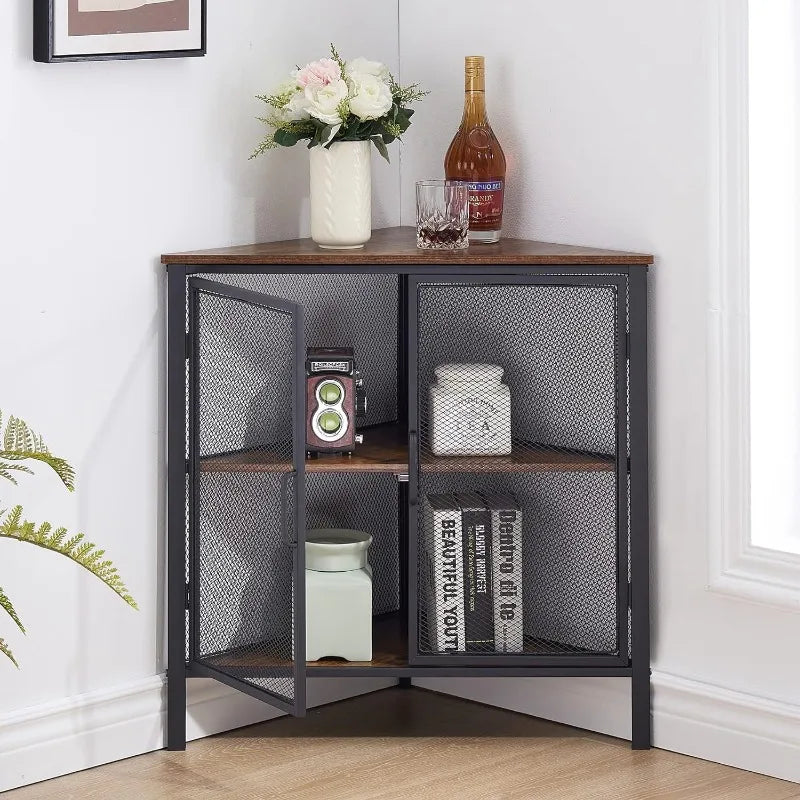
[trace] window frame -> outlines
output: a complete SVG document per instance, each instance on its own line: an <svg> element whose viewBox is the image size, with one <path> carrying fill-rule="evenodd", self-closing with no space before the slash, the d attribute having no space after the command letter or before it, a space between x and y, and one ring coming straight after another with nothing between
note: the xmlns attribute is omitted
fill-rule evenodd
<svg viewBox="0 0 800 800"><path fill-rule="evenodd" d="M749 348L750 344L748 206L748 0L716 0L717 59L715 66L715 117L718 125L713 158L716 199L708 303L708 402L707 415L709 454L709 590L762 604L800 612L800 555L770 549L752 544L750 496L750 413Z"/></svg>

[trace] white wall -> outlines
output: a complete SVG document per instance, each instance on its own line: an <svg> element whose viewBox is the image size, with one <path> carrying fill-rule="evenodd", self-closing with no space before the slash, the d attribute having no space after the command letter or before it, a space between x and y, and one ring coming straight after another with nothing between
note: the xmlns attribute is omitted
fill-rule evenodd
<svg viewBox="0 0 800 800"><path fill-rule="evenodd" d="M85 532L105 548L121 570L142 610L133 612L97 580L64 559L26 545L0 540L0 584L13 600L29 632L23 637L3 617L0 629L21 662L21 672L0 659L0 725L37 715L56 701L81 708L99 692L120 693L162 672L164 513L164 271L157 261L162 252L305 235L307 231L307 152L301 147L247 161L263 130L254 117L264 109L254 96L272 88L294 64L324 55L332 38L344 54L379 57L397 69L396 7L380 3L264 3L242 0L208 4L208 54L205 58L39 65L31 57L31 3L27 0L0 3L0 151L3 163L0 196L3 344L0 348L0 409L25 417L57 452L78 468L77 492L71 496L42 468L16 490L5 482L0 487L0 508L21 501L32 519L47 519ZM398 224L398 166L374 160L375 225ZM70 722L74 734L84 724L85 714L76 711Z"/></svg>
<svg viewBox="0 0 800 800"><path fill-rule="evenodd" d="M708 283L715 244L717 117L717 0L674 0L663 2L572 0L493 3L488 25L483 1L463 0L445 25L421 25L430 5L422 0L403 0L401 7L401 63L404 77L422 78L433 92L417 115L402 156L403 222L413 222L413 180L442 174L442 156L460 119L463 55L486 54L488 113L508 157L506 235L655 253L657 260L651 274L651 412L655 738L658 745L800 780L800 640L797 615L707 592L708 572L706 404ZM581 684L537 679L523 682L466 680L430 683L442 689L622 735L629 733L626 681L588 681Z"/></svg>

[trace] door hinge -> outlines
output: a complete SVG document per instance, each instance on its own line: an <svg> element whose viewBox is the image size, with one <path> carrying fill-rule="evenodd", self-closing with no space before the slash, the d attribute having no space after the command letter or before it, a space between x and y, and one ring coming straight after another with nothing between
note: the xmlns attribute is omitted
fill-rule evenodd
<svg viewBox="0 0 800 800"><path fill-rule="evenodd" d="M190 335L188 331L185 334L185 358L188 360L190 356L191 342Z"/></svg>
<svg viewBox="0 0 800 800"><path fill-rule="evenodd" d="M187 458L185 461L185 469L186 475L190 473L191 464L190 459Z"/></svg>
<svg viewBox="0 0 800 800"><path fill-rule="evenodd" d="M189 611L190 605L190 586L188 582L185 585L185 609Z"/></svg>
<svg viewBox="0 0 800 800"><path fill-rule="evenodd" d="M627 604L629 609L633 608L632 607L632 598L631 583L629 580L627 587Z"/></svg>
<svg viewBox="0 0 800 800"><path fill-rule="evenodd" d="M626 359L630 360L631 348L631 341L630 332L628 331L625 338L625 351Z"/></svg>

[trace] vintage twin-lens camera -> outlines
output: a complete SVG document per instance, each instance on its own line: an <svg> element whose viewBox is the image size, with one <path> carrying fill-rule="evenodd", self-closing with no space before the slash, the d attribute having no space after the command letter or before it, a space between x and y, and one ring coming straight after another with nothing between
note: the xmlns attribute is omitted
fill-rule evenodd
<svg viewBox="0 0 800 800"><path fill-rule="evenodd" d="M356 433L356 418L366 416L366 398L361 377L355 366L353 348L308 348L306 362L306 448L309 453L351 453L364 437Z"/></svg>

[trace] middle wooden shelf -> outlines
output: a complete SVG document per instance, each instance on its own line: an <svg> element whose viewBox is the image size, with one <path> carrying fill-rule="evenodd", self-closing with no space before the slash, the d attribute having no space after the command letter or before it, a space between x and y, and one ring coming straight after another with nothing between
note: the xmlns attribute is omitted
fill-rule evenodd
<svg viewBox="0 0 800 800"><path fill-rule="evenodd" d="M421 471L426 473L475 472L488 473L571 472L607 472L615 470L614 456L567 449L533 443L515 441L512 454L503 456L480 456L440 457L432 455L423 448L421 455ZM347 472L405 474L409 471L408 434L405 427L394 422L363 429L364 441L353 454L324 454L306 459L305 468L307 473L336 473ZM260 472L285 473L294 470L291 460L266 447L249 449L205 457L199 460L199 472L216 473ZM290 448L282 448L285 453Z"/></svg>

